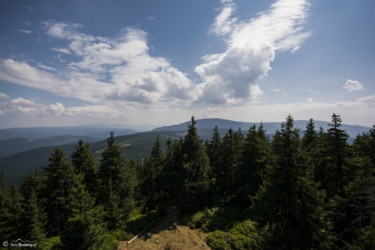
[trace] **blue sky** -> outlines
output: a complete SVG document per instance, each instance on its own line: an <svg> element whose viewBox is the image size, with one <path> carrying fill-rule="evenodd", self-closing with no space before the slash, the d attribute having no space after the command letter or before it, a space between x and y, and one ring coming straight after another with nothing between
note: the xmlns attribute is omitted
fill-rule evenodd
<svg viewBox="0 0 375 250"><path fill-rule="evenodd" d="M119 124L125 127L144 129L187 121L192 114L199 118L221 118L242 121L283 121L289 113L296 119L329 120L333 112L341 114L344 123L370 126L375 123L375 52L374 48L375 40L374 20L375 2L371 0L324 0L306 1L302 0L204 1L173 1L169 0L153 1L90 1L86 0L70 1L13 1L3 0L0 4L0 127L53 126L73 126L85 124Z"/></svg>

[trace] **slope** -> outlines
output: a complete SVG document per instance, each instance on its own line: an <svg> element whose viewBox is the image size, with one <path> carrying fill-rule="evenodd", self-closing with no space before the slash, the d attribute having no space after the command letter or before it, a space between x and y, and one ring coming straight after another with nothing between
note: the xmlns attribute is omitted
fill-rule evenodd
<svg viewBox="0 0 375 250"><path fill-rule="evenodd" d="M125 241L120 243L118 249L136 249L140 250L163 249L210 249L205 242L206 234L199 230L193 230L186 226L179 225L177 218L177 213L175 209L171 208L168 211L167 216L157 225L149 230L147 230L138 238L133 241L129 244ZM153 238L147 239L146 235L150 232ZM176 222L178 230L173 229Z"/></svg>

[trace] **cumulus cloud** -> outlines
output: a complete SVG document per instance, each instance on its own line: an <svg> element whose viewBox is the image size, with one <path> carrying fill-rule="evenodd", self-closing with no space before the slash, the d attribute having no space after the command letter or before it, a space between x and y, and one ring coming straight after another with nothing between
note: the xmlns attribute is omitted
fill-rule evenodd
<svg viewBox="0 0 375 250"><path fill-rule="evenodd" d="M151 104L169 102L184 103L193 99L194 86L184 73L172 66L166 58L150 56L147 41L147 33L139 29L133 28L126 28L118 37L96 37L80 32L81 24L49 21L44 23L44 30L52 38L65 40L68 47L50 48L56 52L77 56L66 60L66 68L54 73L55 69L39 63L34 65L25 61L17 61L13 59L5 59L0 62L0 79L25 86L44 90L62 96L71 97L97 104L108 101L142 104Z"/></svg>
<svg viewBox="0 0 375 250"><path fill-rule="evenodd" d="M49 48L59 54L61 68L55 68L46 65L56 65L48 63L43 64L29 60L22 61L8 58L0 60L0 80L46 91L61 96L83 100L91 105L80 107L66 107L61 103L45 105L26 99L15 99L2 106L2 112L20 112L38 115L52 115L56 117L78 116L84 113L92 117L117 117L126 110L147 110L168 108L172 106L180 108L191 108L191 103L212 106L226 104L256 103L263 92L259 82L271 69L271 64L277 52L296 51L310 34L302 29L307 16L309 5L305 0L279 0L267 10L258 14L255 18L243 21L238 20L235 16L236 5L231 0L222 0L222 6L208 31L224 40L227 48L223 52L204 56L201 64L195 67L195 71L202 79L194 84L184 73L172 65L168 58L151 56L148 41L148 34L141 29L128 27L115 37L95 36L81 32L82 25L76 23L49 21L43 23L45 33L51 38L59 41L59 46Z"/></svg>
<svg viewBox="0 0 375 250"><path fill-rule="evenodd" d="M358 91L363 89L363 87L361 83L359 81L348 79L343 87L345 89L349 92Z"/></svg>
<svg viewBox="0 0 375 250"><path fill-rule="evenodd" d="M269 10L258 14L256 18L241 22L236 19L231 17L235 7L234 3L224 3L224 7L217 17L214 23L211 27L211 31L219 36L226 35L225 39L227 46L226 51L222 53L213 55L207 55L202 58L204 62L195 68L195 72L200 75L204 82L200 88L202 95L199 99L204 102L229 103L239 100L246 100L258 97L262 92L260 91L259 80L265 76L271 69L271 62L274 61L276 52L283 52L287 51L296 52L306 38L310 36L310 32L303 32L303 26L308 15L309 3L304 0L279 0L271 6ZM216 91L221 88L223 91Z"/></svg>

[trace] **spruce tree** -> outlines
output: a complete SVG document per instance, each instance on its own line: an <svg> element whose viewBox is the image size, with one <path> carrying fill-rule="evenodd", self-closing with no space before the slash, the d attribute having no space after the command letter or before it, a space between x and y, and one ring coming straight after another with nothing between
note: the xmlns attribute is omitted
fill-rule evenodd
<svg viewBox="0 0 375 250"><path fill-rule="evenodd" d="M134 197L135 175L128 165L121 151L120 146L115 144L114 140L113 132L111 132L110 136L107 140L108 146L103 152L99 172L100 185L101 189L99 193L99 203L102 204L107 215L107 220L115 222L116 223L108 223L109 229L123 228L134 207ZM118 212L111 211L112 207L118 208Z"/></svg>
<svg viewBox="0 0 375 250"><path fill-rule="evenodd" d="M206 147L210 163L210 172L211 190L210 192L213 199L218 200L219 200L222 195L218 181L220 182L222 178L221 176L222 168L223 168L222 163L222 155L223 151L222 144L222 139L221 137L217 126L216 125L213 131L211 141L209 141Z"/></svg>
<svg viewBox="0 0 375 250"><path fill-rule="evenodd" d="M11 190L8 188L6 186L3 173L1 173L0 176L0 238L8 242L14 238L19 237L18 233L22 231L21 214L22 216L23 212L21 205L21 197L17 189L14 185Z"/></svg>
<svg viewBox="0 0 375 250"><path fill-rule="evenodd" d="M27 229L27 239L37 243L40 248L46 240L45 224L46 222L47 216L37 196L36 190L32 189L30 195L26 201L24 209L25 210L23 222Z"/></svg>
<svg viewBox="0 0 375 250"><path fill-rule="evenodd" d="M75 169L76 174L83 174L84 177L83 184L86 185L88 191L93 194L96 194L98 186L97 177L96 163L95 159L90 150L90 146L87 142L84 146L83 140L80 140L75 148L75 152L71 154L72 163Z"/></svg>
<svg viewBox="0 0 375 250"><path fill-rule="evenodd" d="M163 191L163 199L167 202L174 205L178 205L181 199L183 199L182 194L184 178L184 172L182 158L183 160L182 149L182 140L175 140L173 143L170 137L167 141L167 146L165 162L164 167L161 174L161 183L163 183L162 189Z"/></svg>
<svg viewBox="0 0 375 250"><path fill-rule="evenodd" d="M68 218L61 231L61 241L65 248L70 249L102 249L103 247L106 231L106 226L103 221L103 210L101 206L95 206L95 198L88 191L83 183L84 177L80 174L74 177L75 178L68 197L67 198L66 209Z"/></svg>
<svg viewBox="0 0 375 250"><path fill-rule="evenodd" d="M314 119L313 121L312 117L306 125L306 130L304 131L304 135L302 139L302 145L305 151L306 150L310 150L310 147L313 147L316 142L317 138L317 131L316 133L315 128Z"/></svg>
<svg viewBox="0 0 375 250"><path fill-rule="evenodd" d="M266 173L266 168L272 161L270 145L265 134L262 123L257 131L255 125L250 127L246 136L245 141L243 147L242 160L239 173L239 184L240 182L242 200L247 203L250 196L254 196L258 191L259 187L262 183Z"/></svg>
<svg viewBox="0 0 375 250"><path fill-rule="evenodd" d="M46 240L46 235L45 226L47 221L47 217L41 197L42 185L42 180L38 173L34 172L25 178L22 183L21 188L21 192L24 198L23 201L24 212L22 216L22 223L24 226L23 231L26 238L38 244L39 247L42 247Z"/></svg>
<svg viewBox="0 0 375 250"><path fill-rule="evenodd" d="M277 132L274 137L272 146L275 156L275 160L267 170L267 176L257 195L253 199L254 203L253 208L259 222L268 232L270 236L269 245L270 248L292 249L301 249L322 248L322 231L323 227L321 219L323 193L319 192L311 174L308 170L301 152L299 134L299 130L294 128L294 123L293 118L289 115L286 120L281 125L281 132Z"/></svg>
<svg viewBox="0 0 375 250"><path fill-rule="evenodd" d="M223 138L222 149L221 161L222 161L220 170L217 181L217 184L219 188L219 192L222 193L222 197L224 198L224 202L230 201L233 197L237 195L238 187L238 174L241 163L242 149L243 142L244 138L241 132L237 132L229 129Z"/></svg>
<svg viewBox="0 0 375 250"><path fill-rule="evenodd" d="M145 177L142 186L143 193L146 198L148 205L149 209L153 209L153 208L157 207L158 203L160 203L162 198L162 185L161 174L163 169L165 158L164 154L161 148L160 140L159 135L156 140L150 156L146 161L144 169L145 173Z"/></svg>
<svg viewBox="0 0 375 250"><path fill-rule="evenodd" d="M67 220L65 207L66 203L66 199L69 194L69 191L73 183L75 174L72 166L67 160L64 153L60 148L56 148L49 158L49 165L43 168L44 174L46 177L44 188L45 198L46 210L48 217L47 230L53 235L59 235L63 223Z"/></svg>
<svg viewBox="0 0 375 250"><path fill-rule="evenodd" d="M196 122L193 116L189 125L187 133L184 138L181 150L182 154L183 174L184 181L183 184L183 192L180 198L180 205L182 210L187 211L192 211L208 203L209 179L209 160L202 142L199 138L196 127L195 128Z"/></svg>
<svg viewBox="0 0 375 250"><path fill-rule="evenodd" d="M348 183L347 168L348 145L347 142L348 134L344 130L340 129L342 120L340 116L334 113L332 116L332 123L328 124L330 127L325 135L324 134L322 149L320 154L321 160L316 170L318 179L316 180L321 183L321 188L327 191L327 198L331 198L338 194L338 195L342 195L344 186Z"/></svg>

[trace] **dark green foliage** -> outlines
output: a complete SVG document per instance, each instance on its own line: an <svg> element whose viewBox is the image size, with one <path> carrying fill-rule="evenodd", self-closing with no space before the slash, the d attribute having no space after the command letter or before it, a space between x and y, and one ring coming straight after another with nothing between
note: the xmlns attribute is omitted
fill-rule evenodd
<svg viewBox="0 0 375 250"><path fill-rule="evenodd" d="M13 186L11 189L7 188L3 176L3 172L0 175L0 238L8 241L15 237L17 237L19 232L23 232L21 222L21 217L23 210L21 204L21 197L18 190L16 186Z"/></svg>
<svg viewBox="0 0 375 250"><path fill-rule="evenodd" d="M182 177L183 175L182 191L179 202L180 207L182 211L192 211L205 205L208 201L209 181L209 160L202 142L199 138L195 125L196 123L193 116L181 146L182 159Z"/></svg>
<svg viewBox="0 0 375 250"><path fill-rule="evenodd" d="M130 169L121 152L120 146L115 144L113 133L110 136L107 140L108 146L102 153L102 158L99 170L100 182L99 202L104 208L106 215L106 221L108 221L108 228L111 230L124 228L127 220L134 206L134 202L133 195L134 197L135 176L134 172Z"/></svg>
<svg viewBox="0 0 375 250"><path fill-rule="evenodd" d="M68 218L61 231L61 243L68 249L102 249L105 240L106 226L103 220L103 208L100 206L95 206L95 200L86 189L85 185L83 183L83 179L82 175L76 175L75 179L67 199L66 209L68 214Z"/></svg>
<svg viewBox="0 0 375 250"><path fill-rule="evenodd" d="M180 201L180 197L182 196L183 182L184 181L182 159L182 141L176 141L172 142L171 138L167 142L167 147L165 163L164 167L161 174L161 181L163 184L162 191L163 189L164 199L175 205Z"/></svg>
<svg viewBox="0 0 375 250"><path fill-rule="evenodd" d="M27 239L37 243L40 247L46 240L46 233L44 228L45 226L47 217L43 207L38 199L37 195L36 190L32 189L27 200L25 202L23 218L23 222L27 233L25 235Z"/></svg>
<svg viewBox="0 0 375 250"><path fill-rule="evenodd" d="M321 188L327 191L327 198L330 198L337 194L342 194L344 185L348 183L347 168L347 163L348 149L349 145L347 143L348 134L344 130L340 129L342 120L340 116L334 113L332 116L332 123L328 125L331 127L327 132L322 139L323 139L323 147L321 156L321 160L320 164L316 170L318 179L317 179L321 184Z"/></svg>
<svg viewBox="0 0 375 250"><path fill-rule="evenodd" d="M145 176L142 185L142 192L144 197L147 201L147 206L149 210L151 210L156 207L162 200L163 196L162 189L163 183L161 174L163 169L165 158L163 151L162 151L159 137L157 137L156 141L152 150L150 156L146 161L143 172Z"/></svg>
<svg viewBox="0 0 375 250"><path fill-rule="evenodd" d="M243 135L240 131L236 132L231 129L229 129L228 133L224 136L222 145L221 164L221 168L217 180L218 191L220 192L222 198L224 198L224 202L230 201L231 199L237 195L238 185L238 175L241 164L242 151L244 139Z"/></svg>
<svg viewBox="0 0 375 250"><path fill-rule="evenodd" d="M88 191L92 194L96 194L98 186L97 177L96 162L90 150L90 145L87 143L85 146L82 140L79 140L78 144L79 145L75 147L76 151L71 154L72 163L75 169L76 174L83 174L84 178L83 180L83 184L86 185Z"/></svg>
<svg viewBox="0 0 375 250"><path fill-rule="evenodd" d="M272 161L271 150L270 145L265 135L262 124L261 124L257 132L255 125L250 128L245 138L244 147L242 155L242 163L240 168L239 173L238 181L241 187L242 196L242 200L248 203L250 196L254 196L258 191L260 185L261 185L266 173L266 169Z"/></svg>
<svg viewBox="0 0 375 250"><path fill-rule="evenodd" d="M70 190L74 181L74 170L71 164L67 160L64 153L60 148L56 148L54 152L49 159L49 163L48 167L43 168L46 179L44 188L43 192L45 196L46 202L46 210L48 217L47 230L53 235L59 234L61 229L62 224L67 220L67 216L65 207L67 198Z"/></svg>
<svg viewBox="0 0 375 250"><path fill-rule="evenodd" d="M244 137L241 131L229 129L222 139L217 126L213 131L211 140L203 142L198 135L196 121L192 118L185 136L179 135L167 141L165 155L162 149L167 135L151 135L155 142L150 155L143 161L126 161L123 155L129 144L115 144L113 132L107 140L107 147L101 145L92 150L102 153L98 172L95 161L88 145L80 141L71 155L72 161L67 160L63 151L57 147L51 155L48 166L43 168L41 175L35 172L24 179L20 189L6 187L2 174L0 178L0 238L8 240L13 240L21 237L38 243L40 248L91 249L116 249L119 240L126 240L154 221L170 207L177 208L186 224L193 228L200 228L206 232L212 232L207 238L208 245L215 249L374 249L375 239L375 127L368 132L357 136L352 145L347 144L348 136L341 126L341 117L333 113L331 127L325 132L322 128L317 133L313 119L307 123L301 140L299 130L295 128L293 119L290 115L271 139L267 137L262 124L258 128L251 126Z"/></svg>
<svg viewBox="0 0 375 250"><path fill-rule="evenodd" d="M274 163L268 170L267 176L262 185L259 192L254 199L254 208L257 214L257 218L263 227L267 225L270 236L270 247L278 247L286 249L312 248L319 248L323 240L322 231L323 227L321 219L322 203L323 194L317 190L317 186L313 181L312 177L307 170L300 148L299 131L294 128L293 118L289 115L285 121L281 126L281 132L275 134L273 141L273 151L276 158Z"/></svg>

